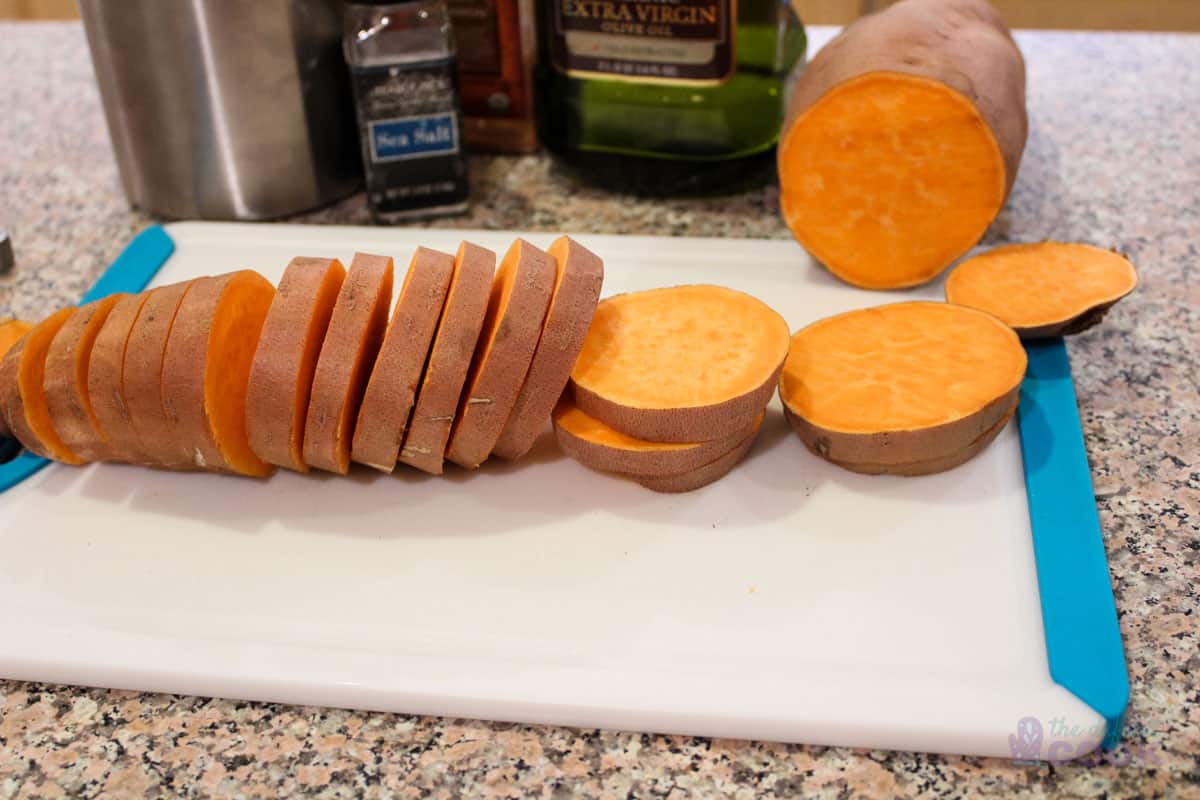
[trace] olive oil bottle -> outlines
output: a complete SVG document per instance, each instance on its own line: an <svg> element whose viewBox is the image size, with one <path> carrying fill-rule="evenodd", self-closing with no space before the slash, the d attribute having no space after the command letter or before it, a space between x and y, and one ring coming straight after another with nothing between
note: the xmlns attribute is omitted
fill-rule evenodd
<svg viewBox="0 0 1200 800"><path fill-rule="evenodd" d="M784 113L784 79L805 54L806 40L803 28L787 0L539 0L539 62L537 80L539 131L545 145L586 177L615 189L660 195L732 191L768 177Z"/></svg>

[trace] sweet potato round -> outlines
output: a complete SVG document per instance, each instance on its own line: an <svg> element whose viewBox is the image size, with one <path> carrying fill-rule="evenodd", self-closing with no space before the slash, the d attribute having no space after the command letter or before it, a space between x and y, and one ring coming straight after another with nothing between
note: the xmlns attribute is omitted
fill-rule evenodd
<svg viewBox="0 0 1200 800"><path fill-rule="evenodd" d="M758 434L758 424L753 430L731 449L708 463L689 471L673 475L651 476L633 476L635 480L643 486L661 493L680 493L693 491L713 483L728 474L751 450Z"/></svg>
<svg viewBox="0 0 1200 800"><path fill-rule="evenodd" d="M5 319L0 322L0 360L22 338L32 329L33 325L25 321L10 319ZM0 403L0 437L10 435L2 403ZM4 392L0 386L0 393Z"/></svg>
<svg viewBox="0 0 1200 800"><path fill-rule="evenodd" d="M555 286L540 337L527 374L504 428L492 452L505 459L514 460L528 452L545 425L565 387L588 332L603 283L603 263L600 258L569 237L563 236L553 242L547 252L554 259L557 269Z"/></svg>
<svg viewBox="0 0 1200 800"><path fill-rule="evenodd" d="M352 460L389 473L394 470L413 406L417 387L430 350L454 270L454 256L422 247L418 247L414 253L400 290L394 311L377 358L371 371L355 427L351 455Z"/></svg>
<svg viewBox="0 0 1200 800"><path fill-rule="evenodd" d="M747 428L769 400L788 349L789 332L786 321L766 304L741 292L719 286L693 285L650 290L611 297L599 303L583 348L570 378L576 407L629 436L652 441L690 443L725 437L730 431Z"/></svg>
<svg viewBox="0 0 1200 800"><path fill-rule="evenodd" d="M487 458L503 430L525 379L539 339L555 282L556 264L546 253L519 238L504 256L495 274L488 306L471 367L465 382L445 457L463 467L475 468Z"/></svg>
<svg viewBox="0 0 1200 800"><path fill-rule="evenodd" d="M1078 333L1097 324L1114 304L1134 290L1138 281L1136 270L1127 258L1113 251L1082 244L1047 241L1033 244L1016 244L999 247L964 261L950 273L945 286L945 295L948 302L973 308L992 314L1013 328L1022 339L1037 339Z"/></svg>
<svg viewBox="0 0 1200 800"><path fill-rule="evenodd" d="M250 369L260 334L276 289L257 272L246 270L197 280L182 301L167 343L162 372L163 400L178 461L200 469L264 477L272 472L274 467L258 458L250 448L246 430L246 398Z"/></svg>
<svg viewBox="0 0 1200 800"><path fill-rule="evenodd" d="M120 299L113 307L96 337L89 360L87 384L88 395L100 429L111 452L111 460L140 463L146 459L139 446L138 436L127 408L122 380L126 347L133 326L149 296L147 291Z"/></svg>
<svg viewBox="0 0 1200 800"><path fill-rule="evenodd" d="M55 430L68 447L86 461L104 460L111 457L111 450L105 439L88 394L88 376L90 359L95 340L112 309L127 294L115 294L80 307L57 332L47 352L44 380L44 388L47 404Z"/></svg>
<svg viewBox="0 0 1200 800"><path fill-rule="evenodd" d="M251 368L246 397L246 421L248 442L255 455L265 462L302 472L309 471L302 454L305 423L316 365L337 297L345 278L345 270L337 259L299 257L292 260L285 271L263 326Z"/></svg>
<svg viewBox="0 0 1200 800"><path fill-rule="evenodd" d="M131 329L126 346L122 372L122 387L126 406L138 438L138 449L145 461L153 465L177 469L192 468L192 463L176 444L172 423L164 408L163 368L167 342L181 303L197 281L186 281L152 289Z"/></svg>
<svg viewBox="0 0 1200 800"><path fill-rule="evenodd" d="M628 436L579 410L565 394L553 411L553 426L560 449L575 460L594 470L644 476L671 476L701 468L732 449L746 438L761 422L761 413L753 426L737 430L720 438L694 443L668 443L647 441Z"/></svg>
<svg viewBox="0 0 1200 800"><path fill-rule="evenodd" d="M453 275L442 315L418 393L411 419L400 453L400 461L430 474L442 474L443 457L463 387L487 309L496 259L494 252L464 241L456 253Z"/></svg>
<svg viewBox="0 0 1200 800"><path fill-rule="evenodd" d="M1000 17L986 0L907 0L856 21L822 49L800 75L793 88L778 154L782 213L791 231L810 253L840 279L865 288L898 288L924 283L937 275L976 243L999 212L1014 181L1027 135L1024 63L1020 52Z"/></svg>
<svg viewBox="0 0 1200 800"><path fill-rule="evenodd" d="M781 400L793 417L792 424L810 450L826 459L845 464L911 464L945 457L963 450L994 426L1015 403L1026 364L1025 352L1012 330L990 315L962 307L932 302L905 302L848 312L815 322L795 333L779 383Z"/></svg>
<svg viewBox="0 0 1200 800"><path fill-rule="evenodd" d="M46 356L56 334L77 310L65 307L36 325L6 353L0 365L0 401L9 431L29 451L44 458L71 464L84 463L85 459L71 449L56 432L46 400L44 385Z"/></svg>
<svg viewBox="0 0 1200 800"><path fill-rule="evenodd" d="M353 429L369 375L385 333L392 296L393 262L391 257L356 252L336 301L315 370L304 430L303 459L309 466L342 474L349 472Z"/></svg>

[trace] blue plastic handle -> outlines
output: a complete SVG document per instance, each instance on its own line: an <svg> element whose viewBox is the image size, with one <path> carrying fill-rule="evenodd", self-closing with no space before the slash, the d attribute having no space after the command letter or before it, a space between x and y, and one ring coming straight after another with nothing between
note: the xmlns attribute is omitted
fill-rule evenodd
<svg viewBox="0 0 1200 800"><path fill-rule="evenodd" d="M155 225L147 228L136 236L83 297L81 305L118 292L138 293L146 287L174 251L174 242L162 227ZM10 461L0 465L0 494L37 472L48 464L48 460L25 451ZM0 440L0 450L13 447L11 440Z"/></svg>
<svg viewBox="0 0 1200 800"><path fill-rule="evenodd" d="M1129 682L1107 562L1067 352L1062 339L1025 344L1029 360L1018 407L1019 425L1048 660L1052 678L1106 719L1105 748L1117 746L1129 697Z"/></svg>

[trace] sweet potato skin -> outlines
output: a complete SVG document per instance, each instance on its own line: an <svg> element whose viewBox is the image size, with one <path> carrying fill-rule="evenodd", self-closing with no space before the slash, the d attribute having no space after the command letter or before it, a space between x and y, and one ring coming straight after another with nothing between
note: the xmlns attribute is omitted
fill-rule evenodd
<svg viewBox="0 0 1200 800"><path fill-rule="evenodd" d="M302 454L304 428L316 364L337 296L345 278L345 270L338 259L294 258L285 271L260 336L247 387L247 435L252 450L262 461L302 472L309 471Z"/></svg>
<svg viewBox="0 0 1200 800"><path fill-rule="evenodd" d="M784 132L796 119L836 85L871 72L896 72L934 80L951 88L968 98L977 108L995 137L1006 164L1006 186L1011 192L1028 133L1025 93L1025 65L1020 51L997 11L985 0L905 0L879 12L859 18L820 50L800 75L789 98Z"/></svg>
<svg viewBox="0 0 1200 800"><path fill-rule="evenodd" d="M18 320L6 319L0 322L0 363L11 348L17 344L34 326L30 323ZM10 433L2 400L4 388L4 384L0 381L0 437L8 436Z"/></svg>
<svg viewBox="0 0 1200 800"><path fill-rule="evenodd" d="M316 366L305 424L303 458L309 466L342 474L349 470L353 431L367 381L386 329L392 292L393 260L389 257L356 253L353 259L335 305Z"/></svg>
<svg viewBox="0 0 1200 800"><path fill-rule="evenodd" d="M443 458L462 390L482 327L496 264L495 252L464 241L455 256L455 270L408 429L400 453L400 461L430 474L442 474Z"/></svg>
<svg viewBox="0 0 1200 800"><path fill-rule="evenodd" d="M556 268L552 259L544 252L519 238L512 246L497 274L484 323L459 405L446 454L446 458L466 468L476 468L487 458L503 430L523 383L538 343L555 280Z"/></svg>
<svg viewBox="0 0 1200 800"><path fill-rule="evenodd" d="M400 291L397 303L369 378L355 427L351 453L352 460L388 473L394 470L413 406L419 381L437 328L454 268L454 256L419 246L414 253Z"/></svg>
<svg viewBox="0 0 1200 800"><path fill-rule="evenodd" d="M89 360L87 390L99 426L110 449L112 460L141 464L146 459L139 446L138 437L126 403L123 384L123 369L127 343L133 326L149 296L148 292L123 297L111 310L95 340Z"/></svg>
<svg viewBox="0 0 1200 800"><path fill-rule="evenodd" d="M572 369L584 343L602 288L604 273L602 259L569 237L563 236L553 242L547 252L557 263L556 283L541 335L526 377L508 420L492 453L507 460L515 460L528 452L543 429L567 383Z"/></svg>
<svg viewBox="0 0 1200 800"><path fill-rule="evenodd" d="M634 476L635 480L644 487L660 493L682 493L696 490L715 482L729 473L742 461L752 448L757 438L759 428L755 428L732 448L708 463L689 471L672 475L650 476Z"/></svg>
<svg viewBox="0 0 1200 800"><path fill-rule="evenodd" d="M100 428L88 395L88 367L94 342L112 309L127 294L115 294L82 306L63 326L55 336L47 354L44 382L45 395L55 430L70 449L87 461L105 460L111 457L111 450Z"/></svg>
<svg viewBox="0 0 1200 800"><path fill-rule="evenodd" d="M122 369L122 389L126 406L138 437L138 450L149 463L166 468L183 469L192 467L190 460L185 459L174 444L172 426L164 408L164 391L163 368L168 339L181 304L197 281L186 281L152 289L130 331Z"/></svg>
<svg viewBox="0 0 1200 800"><path fill-rule="evenodd" d="M167 344L162 371L163 405L170 424L170 445L175 448L177 462L198 469L236 473L260 477L271 474L272 466L253 457L245 438L244 416L245 410L244 393L248 380L253 353L275 289L264 277L247 269L222 275L198 279L183 299ZM219 351L220 343L234 340L234 333L225 327L232 327L237 319L236 340L249 346L249 352L244 359L232 360ZM241 415L241 429L230 431L216 427L225 424L223 404L241 394L235 410ZM219 392L212 389L219 382L227 385ZM222 314L231 308L245 315ZM226 443L226 436L236 437L236 441Z"/></svg>

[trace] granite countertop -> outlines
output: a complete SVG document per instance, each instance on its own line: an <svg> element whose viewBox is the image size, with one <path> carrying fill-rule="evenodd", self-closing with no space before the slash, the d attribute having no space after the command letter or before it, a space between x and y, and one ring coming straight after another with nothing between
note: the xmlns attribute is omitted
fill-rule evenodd
<svg viewBox="0 0 1200 800"><path fill-rule="evenodd" d="M1123 747L1101 765L1022 765L1000 760L477 722L0 681L0 797L118 794L382 796L672 796L727 794L738 796L1010 796L1018 792L1064 797L1200 796L1200 667L1196 578L1200 570L1200 313L1200 36L1023 32L1019 37L1029 63L1030 138L1014 193L986 241L1065 239L1120 247L1141 270L1141 286L1098 327L1070 341L1069 347L1130 671L1132 697ZM0 226L11 231L17 252L17 270L0 278L0 316L36 317L76 300L149 217L128 210L120 188L80 27L75 24L4 23L0 29ZM786 237L773 186L730 198L644 201L580 186L544 156L473 159L473 211L444 226L741 237ZM366 223L361 196L293 221Z"/></svg>

